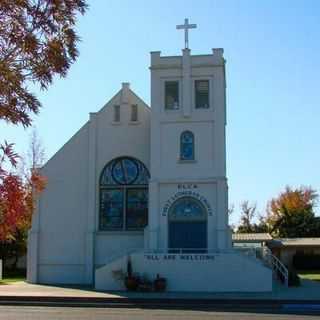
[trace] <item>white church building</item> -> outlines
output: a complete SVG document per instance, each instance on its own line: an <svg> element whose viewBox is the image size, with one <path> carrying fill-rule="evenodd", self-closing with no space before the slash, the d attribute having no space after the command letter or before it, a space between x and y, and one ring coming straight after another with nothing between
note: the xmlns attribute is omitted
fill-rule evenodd
<svg viewBox="0 0 320 320"><path fill-rule="evenodd" d="M228 224L228 189L226 173L226 82L223 49L213 49L211 54L192 55L187 42L181 56L162 56L160 52L151 52L151 106L149 106L131 90L129 83L123 83L121 90L110 99L100 111L91 113L88 121L40 170L48 180L47 187L38 201L37 211L34 215L28 241L28 281L32 283L55 284L76 284L91 285L100 290L125 290L124 285L114 274L120 270L126 271L128 258L132 263L133 271L154 278L157 274L167 279L167 291L221 292L226 291L259 292L272 290L272 270L259 260L234 251L231 244L231 234ZM187 34L189 26L187 22L183 26Z"/></svg>

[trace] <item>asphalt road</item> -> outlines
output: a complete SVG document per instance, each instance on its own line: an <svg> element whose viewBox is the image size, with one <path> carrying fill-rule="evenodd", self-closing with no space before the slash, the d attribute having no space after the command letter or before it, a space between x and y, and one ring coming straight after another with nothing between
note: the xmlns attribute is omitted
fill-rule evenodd
<svg viewBox="0 0 320 320"><path fill-rule="evenodd" d="M320 316L273 314L268 313L240 312L227 312L205 311L174 310L138 309L114 308L73 308L69 307L65 308L59 307L20 307L0 306L0 320L43 320L69 320L73 319L78 320L130 320L159 319L163 320L168 319L173 320L177 319L182 320L203 320L207 319L226 320L271 320L275 319L280 320L293 320L320 319Z"/></svg>

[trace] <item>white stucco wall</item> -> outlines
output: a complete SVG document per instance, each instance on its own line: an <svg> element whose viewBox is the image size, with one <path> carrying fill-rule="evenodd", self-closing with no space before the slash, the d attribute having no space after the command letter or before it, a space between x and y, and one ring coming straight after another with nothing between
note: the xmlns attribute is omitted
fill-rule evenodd
<svg viewBox="0 0 320 320"><path fill-rule="evenodd" d="M263 292L272 291L272 271L255 259L239 254L232 252L227 253L219 253L212 255L169 255L136 253L130 255L133 271L141 276L146 276L151 280L155 279L157 274L167 279L167 291L188 292ZM96 274L95 288L99 290L125 290L123 280L117 280L114 276L114 271L122 270L125 274L128 256L124 256L101 268L97 269ZM210 260L205 258L209 256ZM170 256L175 258L169 259Z"/></svg>
<svg viewBox="0 0 320 320"><path fill-rule="evenodd" d="M120 156L130 156L142 161L149 169L150 108L129 89L129 84L125 83L120 91L98 112L90 114L90 120L49 160L42 170L48 181L46 189L41 196L38 205L38 210L33 219L33 225L29 234L28 271L28 280L32 282L49 283L88 284L93 283L94 266L103 264L116 252L132 247L143 248L143 232L102 232L98 231L99 203L99 177L104 166L113 159ZM130 121L132 104L138 104L138 121L134 123ZM120 123L114 123L114 105L120 105Z"/></svg>
<svg viewBox="0 0 320 320"><path fill-rule="evenodd" d="M192 56L189 49L184 49L182 55L178 57L169 57L161 56L160 52L151 52L151 103L152 107L151 126L151 177L150 190L155 190L150 194L149 241L149 249L164 248L168 246L168 218L161 216L164 206L173 194L177 193L180 184L188 189L188 185L196 185L198 194L208 201L213 210L213 216L208 216L208 241L207 245L210 250L227 249L230 245L230 233L228 228L226 162L226 149L225 130L226 120L225 81L225 63L222 49L213 49L213 55L206 55ZM195 161L180 161L180 134L187 129L193 132L195 141ZM164 105L165 97L165 81L179 81L179 110L166 110ZM209 109L195 109L195 80L209 80Z"/></svg>
<svg viewBox="0 0 320 320"><path fill-rule="evenodd" d="M88 123L80 129L48 162L42 170L42 174L49 180L39 202L38 219L38 273L37 277L39 282L50 283L82 283L84 280L85 251L83 249L85 245L85 239L86 219L87 213L86 209L87 179L88 163Z"/></svg>
<svg viewBox="0 0 320 320"><path fill-rule="evenodd" d="M127 231L99 231L99 218L99 181L100 175L105 165L113 159L122 156L129 156L137 159L144 163L147 168L150 169L150 108L124 84L123 90L110 101L106 107L101 110L97 119L96 154L96 172L95 179L96 183L95 222L95 228L97 231L95 238L95 266L100 266L108 261L111 256L122 252L126 253L129 248L143 248L144 243L143 232ZM109 107L114 105L120 105L120 123L113 123L113 110ZM130 120L132 104L138 104L138 122L133 124Z"/></svg>

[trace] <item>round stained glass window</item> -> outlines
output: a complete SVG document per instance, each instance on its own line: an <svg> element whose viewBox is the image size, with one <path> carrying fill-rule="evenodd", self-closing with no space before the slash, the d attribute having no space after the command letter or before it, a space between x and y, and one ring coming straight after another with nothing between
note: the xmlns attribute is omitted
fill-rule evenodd
<svg viewBox="0 0 320 320"><path fill-rule="evenodd" d="M137 178L139 173L138 166L136 162L128 158L121 158L123 159L116 160L113 165L112 168L112 176L115 181L120 184L132 184Z"/></svg>

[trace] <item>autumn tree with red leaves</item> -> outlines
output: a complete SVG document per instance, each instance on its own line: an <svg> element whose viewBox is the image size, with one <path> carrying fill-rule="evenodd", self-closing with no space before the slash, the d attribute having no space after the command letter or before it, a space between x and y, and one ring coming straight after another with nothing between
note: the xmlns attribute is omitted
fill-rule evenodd
<svg viewBox="0 0 320 320"><path fill-rule="evenodd" d="M87 8L86 0L0 0L0 119L12 124L21 124L25 127L31 126L33 116L39 112L41 104L30 88L38 86L42 90L46 90L52 83L55 76L65 77L70 67L78 56L77 46L79 38L75 30L75 26L78 14L84 14ZM13 239L22 226L30 226L31 214L34 210L34 200L36 195L43 190L46 181L40 174L37 167L33 167L28 177L18 175L16 168L20 159L13 149L14 143L0 142L0 242L5 243Z"/></svg>
<svg viewBox="0 0 320 320"><path fill-rule="evenodd" d="M32 214L35 208L35 202L40 192L42 192L46 184L46 180L36 168L31 168L28 174L21 176L14 172L10 172L4 169L5 162L9 162L12 166L16 166L18 155L12 151L12 144L5 144L5 148L2 148L4 154L0 161L0 232L0 242L4 242L14 240L14 236L17 230L26 229L30 227Z"/></svg>
<svg viewBox="0 0 320 320"><path fill-rule="evenodd" d="M87 6L84 0L0 0L0 118L12 123L27 126L31 124L31 116L38 113L41 103L29 89L31 83L39 85L41 89L47 89L52 83L55 75L65 77L71 65L76 59L78 55L77 46L79 38L74 29L78 12L84 15Z"/></svg>
<svg viewBox="0 0 320 320"><path fill-rule="evenodd" d="M3 154L0 160L0 242L4 242L13 238L13 234L16 230L19 220L25 212L24 203L24 187L21 178L14 174L7 171L4 167L12 165L11 166L15 167L18 159L18 155L14 153L12 144L5 142L3 146L0 147Z"/></svg>
<svg viewBox="0 0 320 320"><path fill-rule="evenodd" d="M18 258L26 254L27 246L27 234L32 222L32 215L35 210L37 200L40 193L44 190L46 183L46 178L40 174L39 167L44 163L44 150L35 131L33 131L31 138L27 158L19 157L21 168L12 172L1 170L0 179L0 257L5 260L11 260L10 268L15 270L17 267ZM2 159L1 167L4 167L3 162L10 162L11 166L16 167L18 156L12 150L12 145L7 145L3 151L5 155Z"/></svg>

